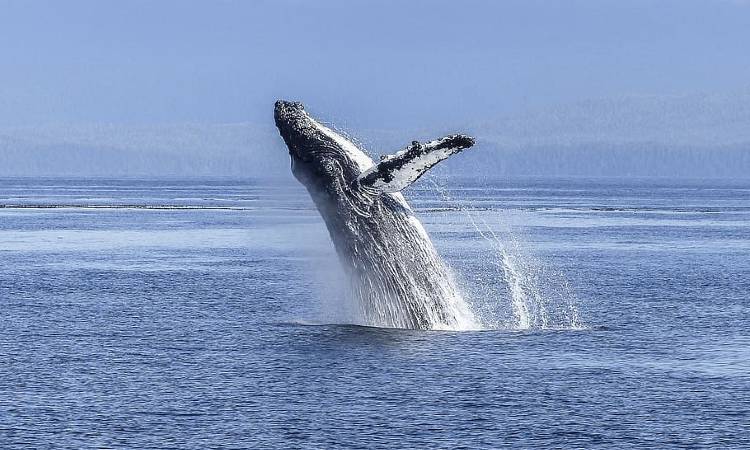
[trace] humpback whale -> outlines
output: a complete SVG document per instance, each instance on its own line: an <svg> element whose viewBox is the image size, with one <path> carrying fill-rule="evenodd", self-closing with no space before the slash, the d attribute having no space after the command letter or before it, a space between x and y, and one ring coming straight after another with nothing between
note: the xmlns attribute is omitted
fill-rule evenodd
<svg viewBox="0 0 750 450"><path fill-rule="evenodd" d="M352 141L313 118L300 102L279 101L275 103L274 116L276 125L289 151L292 173L306 188L324 221L341 264L351 282L352 293L359 305L364 325L414 329L457 329L477 326L470 308L458 291L450 270L438 254L423 226L400 192L437 163L472 146L475 139L465 135L455 134L424 143L415 141L401 151L383 157L376 163Z"/></svg>

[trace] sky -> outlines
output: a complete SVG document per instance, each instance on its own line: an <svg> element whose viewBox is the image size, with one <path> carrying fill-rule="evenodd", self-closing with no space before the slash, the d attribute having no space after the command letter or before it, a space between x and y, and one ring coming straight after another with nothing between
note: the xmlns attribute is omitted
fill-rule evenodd
<svg viewBox="0 0 750 450"><path fill-rule="evenodd" d="M750 87L750 0L514 1L368 1L346 0L314 1L289 0L257 1L75 1L0 0L0 128L66 123L121 123L126 124L271 122L273 101L278 98L300 100L345 127L386 128L479 120L588 99L641 95L677 95L724 92Z"/></svg>

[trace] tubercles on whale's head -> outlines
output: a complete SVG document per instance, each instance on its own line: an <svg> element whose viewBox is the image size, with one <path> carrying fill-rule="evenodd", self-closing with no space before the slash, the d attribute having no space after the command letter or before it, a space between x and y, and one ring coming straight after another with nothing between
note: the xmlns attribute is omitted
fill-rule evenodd
<svg viewBox="0 0 750 450"><path fill-rule="evenodd" d="M275 102L274 115L275 123L287 145L291 156L306 160L310 159L310 155L308 155L304 148L307 143L305 138L310 136L312 129L309 115L305 112L304 107L301 102L292 102L279 100Z"/></svg>
<svg viewBox="0 0 750 450"><path fill-rule="evenodd" d="M361 172L372 166L372 160L350 141L317 121L306 112L302 103L280 100L275 103L274 116L276 125L289 150L292 166L292 171L296 178L309 188L313 185L325 188L343 183L350 184L354 182Z"/></svg>

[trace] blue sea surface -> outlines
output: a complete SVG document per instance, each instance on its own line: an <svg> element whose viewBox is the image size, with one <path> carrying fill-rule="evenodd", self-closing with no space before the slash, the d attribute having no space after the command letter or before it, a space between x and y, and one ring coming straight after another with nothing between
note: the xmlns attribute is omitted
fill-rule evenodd
<svg viewBox="0 0 750 450"><path fill-rule="evenodd" d="M323 223L303 188L293 182L228 179L155 180L67 179L0 179L0 448L501 448L750 448L750 180L499 179L477 180L432 178L405 192L485 327L474 331L417 331L363 327L341 319L337 310L346 306L337 288L335 257Z"/></svg>

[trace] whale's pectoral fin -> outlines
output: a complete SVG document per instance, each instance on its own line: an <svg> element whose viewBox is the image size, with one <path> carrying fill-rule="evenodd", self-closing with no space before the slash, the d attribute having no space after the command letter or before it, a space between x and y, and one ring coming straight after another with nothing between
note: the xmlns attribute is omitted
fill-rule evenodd
<svg viewBox="0 0 750 450"><path fill-rule="evenodd" d="M394 154L382 157L381 161L362 173L358 179L360 185L374 188L387 193L400 191L408 186L424 174L427 170L448 157L472 146L475 142L473 138L465 135L452 135L423 144L415 141L405 149Z"/></svg>

